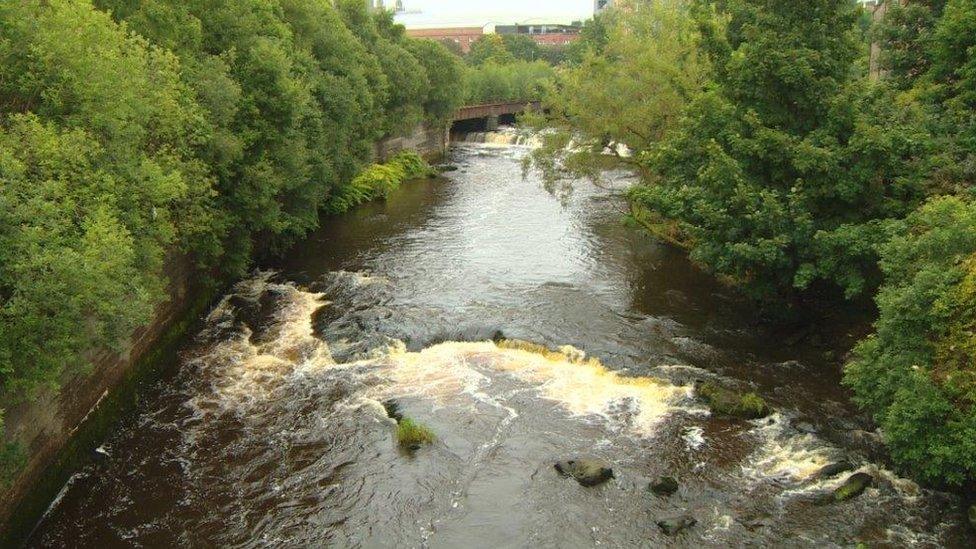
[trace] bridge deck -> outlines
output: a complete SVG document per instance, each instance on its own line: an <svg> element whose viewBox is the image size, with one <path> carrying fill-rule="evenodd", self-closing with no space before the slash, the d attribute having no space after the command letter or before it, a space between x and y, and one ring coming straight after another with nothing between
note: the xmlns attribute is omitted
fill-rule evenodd
<svg viewBox="0 0 976 549"><path fill-rule="evenodd" d="M541 107L539 101L521 102L503 102L464 106L458 110L454 117L454 121L466 120L521 113L527 110L535 110Z"/></svg>

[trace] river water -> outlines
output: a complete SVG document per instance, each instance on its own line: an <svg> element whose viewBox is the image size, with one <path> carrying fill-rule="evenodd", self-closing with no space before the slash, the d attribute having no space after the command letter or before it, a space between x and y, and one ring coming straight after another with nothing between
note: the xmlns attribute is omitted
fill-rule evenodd
<svg viewBox="0 0 976 549"><path fill-rule="evenodd" d="M848 344L845 326L836 324L802 338L759 325L751 308L669 249L621 223L621 190L630 182L619 174L610 190L579 183L570 196L553 196L519 166L525 147L464 144L453 148L451 162L461 168L440 179L410 182L389 199L323 222L325 226L281 260L241 282L215 307L172 371L99 448L100 459L73 477L28 542L33 547L317 547L423 547L846 546L862 541L883 546L973 546L957 497L921 489L885 469L874 438L840 387L837 351ZM760 392L777 412L755 422L713 417L694 395L695 379ZM818 478L818 469L844 458L875 477L874 485L853 501L823 505L818 500L848 475ZM556 474L554 462L573 457L595 457L613 464L615 479L589 489ZM433 430L437 441L416 451L401 450L384 401ZM670 538L658 528L657 520L678 514L692 515L698 524ZM646 487L662 474L675 477L681 486L671 497L656 497ZM500 338L536 342L554 351L546 352Z"/></svg>

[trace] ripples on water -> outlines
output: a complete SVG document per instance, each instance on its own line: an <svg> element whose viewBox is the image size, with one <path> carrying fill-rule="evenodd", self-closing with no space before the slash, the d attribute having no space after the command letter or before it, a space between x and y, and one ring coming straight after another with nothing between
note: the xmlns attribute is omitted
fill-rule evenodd
<svg viewBox="0 0 976 549"><path fill-rule="evenodd" d="M174 375L154 389L103 446L108 457L77 474L30 540L32 546L335 546L544 547L683 545L724 547L745 545L842 546L861 540L922 547L971 543L951 496L925 491L871 463L843 436L863 428L837 384L837 369L822 362L823 348L785 344L755 326L749 310L681 257L620 224L618 196L581 185L564 205L519 172L522 149L465 145L452 153L461 169L449 179L405 185L388 203L370 205L333 220L280 263L238 284L209 315L204 329L187 348ZM779 410L768 419L746 423L712 417L693 397L692 383L703 377L758 390ZM843 457L876 476L875 487L851 502L822 506L814 500L846 477L814 478L820 468ZM610 460L618 477L601 488L584 488L555 474L553 461L583 455ZM413 453L401 452L382 403L390 399L437 434L437 443ZM682 512L694 514L699 524L677 538L666 538L654 524L659 518ZM647 484L662 474L680 479L680 491L666 500L649 493ZM512 340L537 341L543 349Z"/></svg>

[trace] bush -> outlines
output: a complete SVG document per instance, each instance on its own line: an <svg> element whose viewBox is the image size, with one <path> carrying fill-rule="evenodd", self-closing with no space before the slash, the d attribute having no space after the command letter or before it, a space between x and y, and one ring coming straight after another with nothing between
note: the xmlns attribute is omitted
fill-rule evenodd
<svg viewBox="0 0 976 549"><path fill-rule="evenodd" d="M711 382L706 382L696 390L708 404L712 411L717 414L752 419L757 419L769 415L770 411L765 401L757 394L752 392L741 394L719 386Z"/></svg>
<svg viewBox="0 0 976 549"><path fill-rule="evenodd" d="M845 383L854 390L855 401L872 413L883 430L894 460L905 471L928 482L958 486L976 479L976 297L976 204L957 197L936 198L892 228L895 235L881 250L884 283L875 298L880 312L874 334L859 343L845 372Z"/></svg>
<svg viewBox="0 0 976 549"><path fill-rule="evenodd" d="M471 104L507 101L529 101L541 99L545 86L555 75L554 69L543 61L516 61L503 64L490 61L482 65L468 68L465 77L465 91L466 103Z"/></svg>
<svg viewBox="0 0 976 549"><path fill-rule="evenodd" d="M369 166L353 179L350 183L339 188L337 192L331 197L326 207L327 211L331 213L342 213L361 203L377 199L384 199L401 185L403 181L427 176L433 172L429 164L413 151L403 151L394 156L387 164L374 164Z"/></svg>
<svg viewBox="0 0 976 549"><path fill-rule="evenodd" d="M412 418L405 417L399 421L397 428L397 439L400 446L407 449L416 449L425 444L432 444L436 439L434 433L427 427L414 421Z"/></svg>

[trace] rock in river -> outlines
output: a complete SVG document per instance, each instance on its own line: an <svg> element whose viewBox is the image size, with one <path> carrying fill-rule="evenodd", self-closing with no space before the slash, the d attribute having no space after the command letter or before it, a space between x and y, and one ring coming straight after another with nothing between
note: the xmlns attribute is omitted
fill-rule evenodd
<svg viewBox="0 0 976 549"><path fill-rule="evenodd" d="M834 462L823 467L815 474L815 478L822 479L832 477L840 473L852 470L854 469L854 465L847 461Z"/></svg>
<svg viewBox="0 0 976 549"><path fill-rule="evenodd" d="M677 491L679 487L678 482L673 478L665 475L649 485L649 490L656 495L660 497L666 497L671 495Z"/></svg>
<svg viewBox="0 0 976 549"><path fill-rule="evenodd" d="M666 518L658 521L657 524L663 533L670 536L678 533L697 524L697 520L691 516L686 514L673 517Z"/></svg>
<svg viewBox="0 0 976 549"><path fill-rule="evenodd" d="M607 463L603 461L594 459L576 459L557 462L554 467L562 475L566 477L572 477L580 484L587 487L599 485L614 477L612 467Z"/></svg>
<svg viewBox="0 0 976 549"><path fill-rule="evenodd" d="M851 499L858 496L865 491L866 488L871 485L873 481L873 477L869 474L862 472L854 474L847 478L844 483L833 492L833 497L835 501L843 501Z"/></svg>
<svg viewBox="0 0 976 549"><path fill-rule="evenodd" d="M696 388L697 392L708 404L714 414L738 417L748 419L758 419L768 416L771 412L765 401L755 393L739 393L710 382L705 382Z"/></svg>

